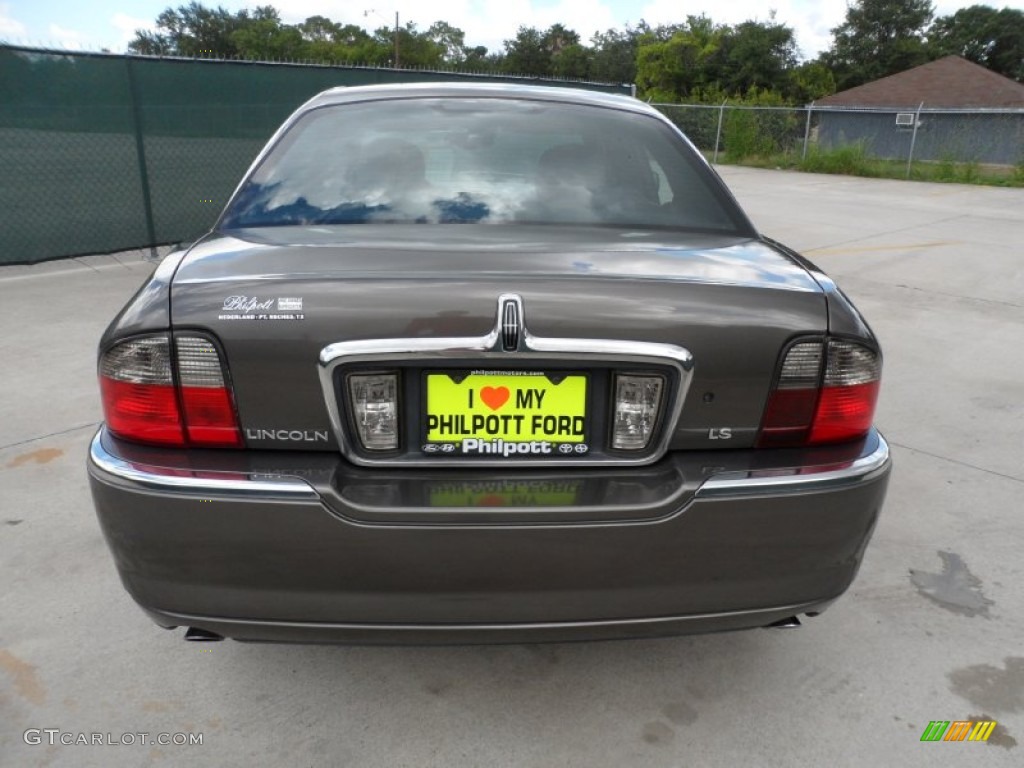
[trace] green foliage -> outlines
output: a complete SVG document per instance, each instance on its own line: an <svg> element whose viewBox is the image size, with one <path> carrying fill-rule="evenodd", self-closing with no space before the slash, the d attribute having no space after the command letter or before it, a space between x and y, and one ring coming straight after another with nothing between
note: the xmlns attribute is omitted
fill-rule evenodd
<svg viewBox="0 0 1024 768"><path fill-rule="evenodd" d="M753 157L768 157L789 150L797 139L802 140L801 121L797 112L785 109L755 109L751 107L783 107L783 97L774 91L751 89L737 105L734 101L727 107L723 126L722 145L730 161L738 161Z"/></svg>
<svg viewBox="0 0 1024 768"><path fill-rule="evenodd" d="M740 97L752 89L789 93L792 73L797 67L798 56L793 29L771 19L767 22L747 21L734 26L716 24L706 16L690 16L684 25L649 30L638 39L636 82L644 97L662 100L714 103L719 94Z"/></svg>
<svg viewBox="0 0 1024 768"><path fill-rule="evenodd" d="M451 65L463 63L467 57L467 50L465 44L465 33L461 29L454 27L443 21L436 21L426 30L425 37L439 47L441 62Z"/></svg>
<svg viewBox="0 0 1024 768"><path fill-rule="evenodd" d="M312 16L297 25L284 24L278 11L270 5L232 13L221 7L210 9L194 1L186 5L166 9L158 16L156 32L138 30L128 47L130 51L144 54L247 59L254 60L306 60L346 64L394 65L396 29L383 25L371 33L356 25L341 25L324 16ZM464 45L464 31L438 20L423 32L409 22L397 30L400 64L406 67L436 68L463 63L480 64L487 61L487 49L482 47L468 48Z"/></svg>
<svg viewBox="0 0 1024 768"><path fill-rule="evenodd" d="M590 49L577 43L573 43L553 54L552 59L552 73L554 77L584 79L589 76L591 57Z"/></svg>
<svg viewBox="0 0 1024 768"><path fill-rule="evenodd" d="M683 23L650 27L647 23L595 33L587 45L575 31L557 23L545 30L525 25L495 53L467 44L462 30L440 19L422 31L410 22L396 30L402 67L437 68L456 66L471 70L637 84L640 98L668 103L746 103L750 92L780 94L790 104L806 104L843 89L912 67L953 52L1024 82L1024 11L976 5L934 20L931 0L850 0L844 22L833 30L833 46L817 60L800 63L793 28L777 22L772 11L766 21L749 20L733 25L716 24L708 15L688 16ZM274 6L263 6L231 12L220 6L210 8L195 0L160 12L155 31L138 30L128 49L143 54L279 60L307 60L330 63L395 66L395 28L387 24L371 31L355 25L341 25L319 14L294 25L284 24ZM742 118L736 118L734 143L744 147Z"/></svg>
<svg viewBox="0 0 1024 768"><path fill-rule="evenodd" d="M833 30L833 45L822 57L822 61L833 70L840 91L925 63L930 59L923 34L933 16L933 7L930 0L855 0L848 6L845 21Z"/></svg>
<svg viewBox="0 0 1024 768"><path fill-rule="evenodd" d="M688 98L696 91L719 86L719 51L726 28L716 25L706 16L689 16L685 25L675 29L669 38L664 39L651 35L640 42L637 57L637 84L643 95L670 101L680 101Z"/></svg>
<svg viewBox="0 0 1024 768"><path fill-rule="evenodd" d="M610 29L603 33L595 33L591 40L590 78L597 81L620 83L635 83L637 67L636 63L640 37L650 31L645 23L636 28L626 27L624 31Z"/></svg>
<svg viewBox="0 0 1024 768"><path fill-rule="evenodd" d="M871 157L862 143L830 149L820 149L812 144L805 159L794 149L780 154L744 158L740 164L749 166L802 171L807 172L905 180L907 176L906 161ZM916 181L961 183L1011 187L1024 187L1024 160L1014 169L995 166L984 166L976 162L958 163L948 158L938 162L914 162L909 179ZM736 162L730 154L724 158L724 162Z"/></svg>
<svg viewBox="0 0 1024 768"><path fill-rule="evenodd" d="M216 56L232 57L237 55L237 48L232 38L233 34L251 21L248 11L243 11L233 14L222 7L210 9L194 1L187 5L165 9L157 18L157 32L137 31L136 36L129 46L129 50L139 53L155 55Z"/></svg>
<svg viewBox="0 0 1024 768"><path fill-rule="evenodd" d="M1024 11L1010 8L997 9L987 6L976 5L956 11L953 15L937 18L928 33L929 44L934 56L956 54L1019 82L1024 82Z"/></svg>
<svg viewBox="0 0 1024 768"><path fill-rule="evenodd" d="M746 21L723 32L720 47L721 87L729 93L739 93L752 88L763 89L780 88L787 80L787 73L795 68L797 63L797 51L793 28L772 22Z"/></svg>
<svg viewBox="0 0 1024 768"><path fill-rule="evenodd" d="M957 176L957 169L955 160L947 156L934 165L933 172L933 179L937 181L950 182L955 181Z"/></svg>
<svg viewBox="0 0 1024 768"><path fill-rule="evenodd" d="M788 82L784 90L787 97L793 102L799 104L807 104L832 94L836 92L836 81L830 69L819 62L806 62L790 70L788 74Z"/></svg>
<svg viewBox="0 0 1024 768"><path fill-rule="evenodd" d="M231 33L230 39L240 57L247 59L266 60L294 59L302 55L305 45L301 31L296 27L282 25L279 20L269 19L259 19L240 27Z"/></svg>
<svg viewBox="0 0 1024 768"><path fill-rule="evenodd" d="M550 68L550 55L543 49L542 33L534 27L520 26L514 39L504 41L505 50L502 66L504 71L521 74L544 75Z"/></svg>
<svg viewBox="0 0 1024 768"><path fill-rule="evenodd" d="M806 157L801 160L798 166L800 170L817 173L839 174L872 177L881 175L878 171L876 164L869 156L864 142L858 142L831 149L824 150L814 146L810 147Z"/></svg>

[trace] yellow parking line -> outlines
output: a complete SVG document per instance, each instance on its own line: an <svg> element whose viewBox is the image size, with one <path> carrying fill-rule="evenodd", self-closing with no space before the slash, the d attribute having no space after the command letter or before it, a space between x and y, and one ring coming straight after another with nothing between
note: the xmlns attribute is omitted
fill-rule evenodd
<svg viewBox="0 0 1024 768"><path fill-rule="evenodd" d="M813 253L816 255L842 255L875 252L879 252L923 249L956 244L956 241L937 241L934 242L886 246L875 246L855 248L822 248L808 249L805 253Z"/></svg>

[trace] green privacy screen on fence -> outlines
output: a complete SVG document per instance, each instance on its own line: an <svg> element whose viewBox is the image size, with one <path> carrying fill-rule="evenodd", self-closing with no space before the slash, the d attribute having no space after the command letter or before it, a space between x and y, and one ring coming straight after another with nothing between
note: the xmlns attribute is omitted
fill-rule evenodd
<svg viewBox="0 0 1024 768"><path fill-rule="evenodd" d="M192 240L210 227L249 164L279 124L299 105L319 91L335 86L395 82L488 80L543 83L629 93L629 86L479 76L461 73L138 57L71 53L0 46L0 235L0 264L29 263L76 255L108 252Z"/></svg>

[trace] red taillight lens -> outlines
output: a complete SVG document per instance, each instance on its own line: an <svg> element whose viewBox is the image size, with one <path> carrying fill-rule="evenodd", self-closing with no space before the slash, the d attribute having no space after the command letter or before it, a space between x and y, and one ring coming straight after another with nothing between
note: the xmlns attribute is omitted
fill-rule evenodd
<svg viewBox="0 0 1024 768"><path fill-rule="evenodd" d="M106 424L112 433L122 438L143 443L182 446L240 447L242 442L230 390L225 385L219 354L211 342L201 337L183 336L176 339L178 381L181 387L175 387L169 336L161 334L131 339L117 344L102 355L99 366L100 384Z"/></svg>
<svg viewBox="0 0 1024 768"><path fill-rule="evenodd" d="M215 447L240 447L242 443L230 390L226 386L219 354L215 346L206 338L189 336L176 336L177 362L187 437L191 444Z"/></svg>
<svg viewBox="0 0 1024 768"><path fill-rule="evenodd" d="M824 345L820 340L795 343L788 351L783 361L776 385L769 398L757 447L777 447L798 446L806 443L818 398Z"/></svg>
<svg viewBox="0 0 1024 768"><path fill-rule="evenodd" d="M107 425L113 433L121 437L142 442L176 445L184 444L176 393L173 386L130 383L101 376L100 385Z"/></svg>
<svg viewBox="0 0 1024 768"><path fill-rule="evenodd" d="M880 357L876 351L857 343L843 340L831 340L828 345L828 354L822 389L809 439L810 443L815 444L855 439L867 433L871 426L879 390L881 367Z"/></svg>
<svg viewBox="0 0 1024 768"><path fill-rule="evenodd" d="M206 388L182 387L181 393L183 407L186 415L187 433L190 442L197 445L232 447L240 446L241 442L239 431L235 423L234 410L229 391L224 388Z"/></svg>
<svg viewBox="0 0 1024 768"><path fill-rule="evenodd" d="M787 352L776 385L769 398L758 443L758 447L784 447L829 443L855 439L867 433L871 426L879 389L881 361L877 351L856 342L832 339L827 342L811 341L794 344Z"/></svg>
<svg viewBox="0 0 1024 768"><path fill-rule="evenodd" d="M114 434L129 440L166 445L184 445L184 435L172 373L169 340L163 335L133 339L123 342L107 351L101 358L99 367L101 391L106 423Z"/></svg>
<svg viewBox="0 0 1024 768"><path fill-rule="evenodd" d="M809 439L809 444L816 444L855 439L867 433L871 426L879 389L879 381L871 383L847 386L826 387L822 390Z"/></svg>

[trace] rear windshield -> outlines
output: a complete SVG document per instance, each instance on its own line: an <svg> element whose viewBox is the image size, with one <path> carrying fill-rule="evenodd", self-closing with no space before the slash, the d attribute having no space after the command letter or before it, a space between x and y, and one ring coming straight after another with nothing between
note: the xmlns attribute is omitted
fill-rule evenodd
<svg viewBox="0 0 1024 768"><path fill-rule="evenodd" d="M588 224L736 232L745 229L745 220L690 147L658 119L628 111L550 102L486 98L429 99L419 98L331 106L313 110L297 121L250 176L230 204L219 226L225 229L293 225L384 223L453 224L526 223L535 224Z"/></svg>

